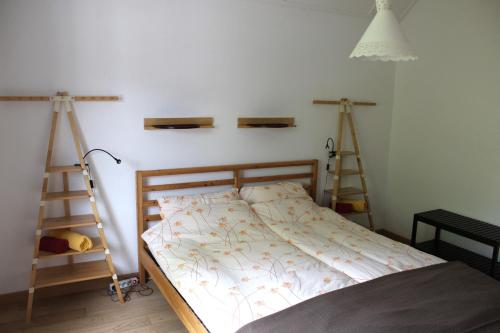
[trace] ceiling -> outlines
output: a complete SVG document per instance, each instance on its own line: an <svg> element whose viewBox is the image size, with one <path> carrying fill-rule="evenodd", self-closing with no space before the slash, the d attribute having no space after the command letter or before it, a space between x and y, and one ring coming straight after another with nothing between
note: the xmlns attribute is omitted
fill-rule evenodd
<svg viewBox="0 0 500 333"><path fill-rule="evenodd" d="M322 11L335 12L341 14L359 17L363 17L367 18L372 17L375 13L375 0L260 0L265 2L278 3L284 5ZM411 9L418 0L393 0L392 2L393 10L399 19L402 19Z"/></svg>

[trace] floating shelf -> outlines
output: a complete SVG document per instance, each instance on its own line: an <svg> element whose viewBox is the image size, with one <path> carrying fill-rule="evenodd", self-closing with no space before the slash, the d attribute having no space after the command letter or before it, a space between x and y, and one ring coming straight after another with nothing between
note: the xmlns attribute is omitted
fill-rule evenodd
<svg viewBox="0 0 500 333"><path fill-rule="evenodd" d="M208 128L213 128L213 117L186 117L184 118L144 118L144 130L153 130L176 129L185 129Z"/></svg>
<svg viewBox="0 0 500 333"><path fill-rule="evenodd" d="M325 100L315 99L314 101L313 99L313 104L318 105L340 105L342 102L342 100ZM360 101L352 101L351 103L356 106L374 106L378 105L374 102ZM347 101L347 99L342 99L345 101Z"/></svg>
<svg viewBox="0 0 500 333"><path fill-rule="evenodd" d="M265 117L263 118L238 118L238 128L284 128L295 127L295 121L293 117L283 117L277 118Z"/></svg>

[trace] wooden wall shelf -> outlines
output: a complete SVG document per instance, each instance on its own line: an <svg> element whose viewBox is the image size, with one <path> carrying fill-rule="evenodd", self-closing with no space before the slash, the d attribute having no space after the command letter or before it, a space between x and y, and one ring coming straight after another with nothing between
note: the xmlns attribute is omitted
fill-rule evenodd
<svg viewBox="0 0 500 333"><path fill-rule="evenodd" d="M153 130L176 129L186 129L209 128L213 128L213 117L186 117L184 118L144 118L144 130Z"/></svg>
<svg viewBox="0 0 500 333"><path fill-rule="evenodd" d="M254 117L252 118L238 118L238 128L283 128L296 127L294 117L268 117L260 118Z"/></svg>
<svg viewBox="0 0 500 333"><path fill-rule="evenodd" d="M339 105L343 103L344 102L350 102L353 104L351 105L360 106L374 106L378 105L374 102L362 101L351 101L345 98L344 98L340 100L323 100L317 99L313 100L313 104L318 105Z"/></svg>

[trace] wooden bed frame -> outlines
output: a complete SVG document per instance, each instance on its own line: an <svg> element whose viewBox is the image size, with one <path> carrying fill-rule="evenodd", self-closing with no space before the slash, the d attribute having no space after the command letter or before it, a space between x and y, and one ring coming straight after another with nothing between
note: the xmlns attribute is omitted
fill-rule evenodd
<svg viewBox="0 0 500 333"><path fill-rule="evenodd" d="M150 214L148 210L158 208L157 201L147 198L148 193L208 187L232 186L239 189L245 184L274 182L276 181L309 179L309 184L304 186L314 200L316 196L318 171L318 160L301 160L294 161L228 165L172 169L136 171L137 214L138 258L140 279L141 283L146 283L146 273L148 273L179 318L190 333L207 333L208 331L201 321L165 275L149 252L146 245L141 236L148 227L149 222L162 220L159 214ZM231 178L173 183L149 185L148 180L158 177L185 175L192 177L223 172L232 174ZM260 169L282 170L279 174L252 176L244 176L250 171ZM292 167L309 167L311 171L304 173L293 173L286 171Z"/></svg>

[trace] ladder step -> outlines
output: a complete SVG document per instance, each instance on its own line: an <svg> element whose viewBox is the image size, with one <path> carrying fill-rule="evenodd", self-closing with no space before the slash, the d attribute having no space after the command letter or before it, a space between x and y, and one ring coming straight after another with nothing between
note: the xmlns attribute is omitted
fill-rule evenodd
<svg viewBox="0 0 500 333"><path fill-rule="evenodd" d="M40 288L65 284L101 278L107 277L111 277L111 273L105 260L99 260L73 264L37 269L35 288Z"/></svg>
<svg viewBox="0 0 500 333"><path fill-rule="evenodd" d="M341 215L345 216L350 215L368 214L369 214L369 211L367 210L363 211L354 211L347 213L342 213Z"/></svg>
<svg viewBox="0 0 500 333"><path fill-rule="evenodd" d="M343 187L345 188L340 188L337 196L339 197L343 197L347 196L365 194L365 193L363 190L352 187ZM324 191L327 193L333 194L333 189L329 189Z"/></svg>
<svg viewBox="0 0 500 333"><path fill-rule="evenodd" d="M53 166L48 169L48 172L53 173L61 173L65 172L70 173L78 172L78 173L83 171L83 170L80 165L76 166L72 165L68 165L70 166Z"/></svg>
<svg viewBox="0 0 500 333"><path fill-rule="evenodd" d="M343 176L354 175L358 175L361 173L357 170L351 169L342 169L340 173L342 177ZM335 174L335 170L332 170L328 172L331 174Z"/></svg>
<svg viewBox="0 0 500 333"><path fill-rule="evenodd" d="M351 156L355 155L355 152L353 151L341 151L340 154L342 156Z"/></svg>
<svg viewBox="0 0 500 333"><path fill-rule="evenodd" d="M88 198L90 197L87 191L83 190L81 191L76 191L56 192L50 192L46 193L45 200L70 200Z"/></svg>
<svg viewBox="0 0 500 333"><path fill-rule="evenodd" d="M62 229L79 227L92 226L96 226L96 221L94 215L90 214L85 215L78 215L66 217L62 217L48 218L44 219L42 225L42 229L47 230Z"/></svg>
<svg viewBox="0 0 500 333"><path fill-rule="evenodd" d="M343 187L345 188L340 188L339 191L338 195L341 196L346 196L363 194L366 193L362 190L357 188L351 187Z"/></svg>
<svg viewBox="0 0 500 333"><path fill-rule="evenodd" d="M55 253L40 251L39 256L39 258L44 259L48 258L65 256L76 255L104 252L104 247L101 242L100 238L92 238L93 248L87 251L83 252L76 251L74 250L70 250L66 252L57 254Z"/></svg>

